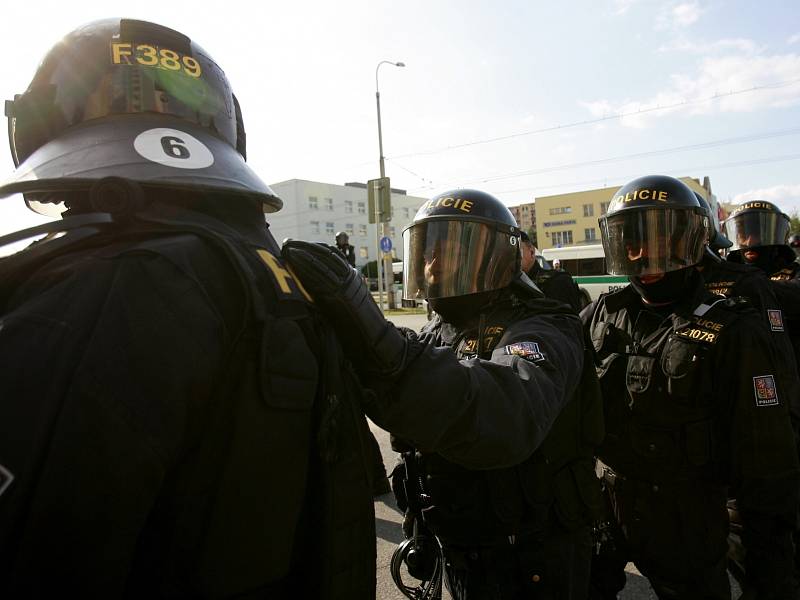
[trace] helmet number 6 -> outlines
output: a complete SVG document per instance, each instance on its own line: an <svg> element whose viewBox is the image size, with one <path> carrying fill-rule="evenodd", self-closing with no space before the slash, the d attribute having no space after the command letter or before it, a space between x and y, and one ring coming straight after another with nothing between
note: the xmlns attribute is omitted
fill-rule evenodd
<svg viewBox="0 0 800 600"><path fill-rule="evenodd" d="M165 136L161 138L161 144L165 154L171 157L181 159L188 159L191 155L183 140L173 136Z"/></svg>

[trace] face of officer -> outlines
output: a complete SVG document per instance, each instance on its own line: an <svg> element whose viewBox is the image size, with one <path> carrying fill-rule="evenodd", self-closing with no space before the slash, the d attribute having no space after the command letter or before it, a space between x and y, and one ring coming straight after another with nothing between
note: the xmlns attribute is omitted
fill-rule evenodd
<svg viewBox="0 0 800 600"><path fill-rule="evenodd" d="M626 253L628 261L635 264L640 261L648 263L651 245L647 244L638 244L630 242L625 244ZM664 279L665 272L657 272L635 276L636 281L644 285L650 285ZM663 236L657 236L657 243L659 247L668 247L668 240Z"/></svg>
<svg viewBox="0 0 800 600"><path fill-rule="evenodd" d="M529 271L534 266L536 255L536 248L529 242L521 241L521 270L525 272Z"/></svg>
<svg viewBox="0 0 800 600"><path fill-rule="evenodd" d="M747 263L753 263L757 261L760 255L758 247L762 245L761 238L758 231L754 230L742 229L737 231L736 241L740 247L745 248L742 253L742 255Z"/></svg>
<svg viewBox="0 0 800 600"><path fill-rule="evenodd" d="M451 257L459 256L461 247L458 241L441 238L434 238L426 247L423 254L424 264L424 275L427 289L431 291L431 295L436 296L439 289L446 289L454 276Z"/></svg>

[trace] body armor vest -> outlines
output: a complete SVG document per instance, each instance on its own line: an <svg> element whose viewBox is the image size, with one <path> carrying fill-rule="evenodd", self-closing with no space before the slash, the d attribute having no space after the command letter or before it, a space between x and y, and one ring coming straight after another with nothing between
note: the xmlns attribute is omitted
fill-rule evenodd
<svg viewBox="0 0 800 600"><path fill-rule="evenodd" d="M281 263L279 249L270 235L259 236L262 246L206 215L150 210L125 224L102 224L87 234L85 228L67 233L48 254L46 244L1 262L4 284L0 290L0 313L8 317L5 301L13 294L15 283L56 255L114 244L156 254L177 265L186 260L181 244L169 243L177 237L200 238L224 254L242 286L231 293L242 295L247 311L230 359L209 435L195 452L200 479L215 473L213 498L206 508L205 531L192 531L197 545L188 549L199 587L214 596L227 596L263 587L265 581L272 597L375 598L375 534L367 439L368 427L360 406L360 389L332 333L318 317L300 286ZM16 473L15 487L1 499L6 510L24 509L26 490L32 489L43 466L41 449L31 447L24 451L32 457ZM197 529L197 514L177 514L175 530ZM0 525L0 547L12 548L14 531ZM45 423L19 422L18 427L41 431ZM248 494L241 494L241 481L263 481L262 486L248 486ZM46 416L54 407L24 414ZM175 549L153 548L154 557ZM231 547L232 540L243 542L243 547ZM1 343L11 342L0 332ZM46 432L37 439L48 440ZM61 373L50 374L57 381Z"/></svg>
<svg viewBox="0 0 800 600"><path fill-rule="evenodd" d="M601 363L598 372L604 397L607 435L598 455L604 462L623 475L649 481L664 482L689 479L720 480L724 478L724 462L728 454L723 445L725 424L719 416L726 413L724 407L714 404L711 385L715 374L710 373L710 353L737 314L729 308L741 299L726 300L709 295L689 319L642 310L632 314L626 307L612 313L606 312L592 330L592 341Z"/></svg>
<svg viewBox="0 0 800 600"><path fill-rule="evenodd" d="M456 545L473 545L503 543L517 535L537 534L543 531L548 520L555 519L568 530L587 525L596 515L599 508L599 488L593 469L593 449L602 439L602 412L599 393L591 359L587 352L582 380L572 399L563 410L543 443L530 458L513 467L483 471L468 470L435 454L416 454L424 496L430 499L427 508L422 501L422 514L426 524L445 543ZM481 317L477 328L460 330L436 317L422 332L435 333L440 343L455 348L460 359L480 358L488 360L506 328L515 322L535 315L566 311L555 307L556 303L545 300L522 298L512 294Z"/></svg>

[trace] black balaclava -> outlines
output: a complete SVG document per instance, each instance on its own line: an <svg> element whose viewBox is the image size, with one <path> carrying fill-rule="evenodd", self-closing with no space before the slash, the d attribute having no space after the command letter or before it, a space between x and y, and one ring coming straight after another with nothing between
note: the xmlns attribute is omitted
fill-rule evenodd
<svg viewBox="0 0 800 600"><path fill-rule="evenodd" d="M665 273L664 277L658 281L647 285L643 284L639 278L635 276L629 276L630 283L641 297L648 302L654 304L666 304L675 302L681 299L688 289L691 289L690 283L697 272L694 267L691 267Z"/></svg>
<svg viewBox="0 0 800 600"><path fill-rule="evenodd" d="M477 318L480 314L497 296L500 290L489 291L466 295L442 298L429 299L429 303L434 311L440 315L444 321L459 326L463 326L467 324L472 320Z"/></svg>
<svg viewBox="0 0 800 600"><path fill-rule="evenodd" d="M736 251L735 261L754 266L769 274L774 273L787 266L795 260L794 252L789 246L781 245L766 245L749 248L751 250L757 252L758 256L754 261L748 261L744 254L745 250L741 249Z"/></svg>

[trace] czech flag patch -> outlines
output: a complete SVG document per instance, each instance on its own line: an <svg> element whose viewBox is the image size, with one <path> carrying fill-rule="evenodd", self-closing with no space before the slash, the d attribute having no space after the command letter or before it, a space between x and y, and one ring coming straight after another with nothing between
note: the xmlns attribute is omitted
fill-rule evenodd
<svg viewBox="0 0 800 600"><path fill-rule="evenodd" d="M541 362L545 360L543 353L539 349L538 343L532 342L520 342L505 346L504 351L506 355L515 355L531 362Z"/></svg>
<svg viewBox="0 0 800 600"><path fill-rule="evenodd" d="M756 401L756 406L761 407L779 404L776 387L773 375L765 375L761 376L753 377L755 399Z"/></svg>
<svg viewBox="0 0 800 600"><path fill-rule="evenodd" d="M772 331L784 331L784 325L781 310L769 309L767 313L769 321Z"/></svg>

